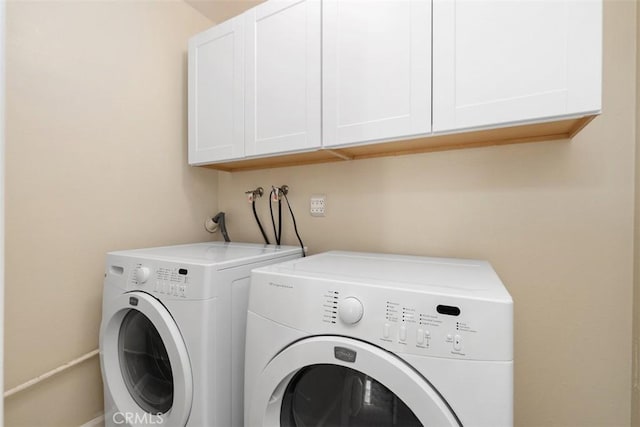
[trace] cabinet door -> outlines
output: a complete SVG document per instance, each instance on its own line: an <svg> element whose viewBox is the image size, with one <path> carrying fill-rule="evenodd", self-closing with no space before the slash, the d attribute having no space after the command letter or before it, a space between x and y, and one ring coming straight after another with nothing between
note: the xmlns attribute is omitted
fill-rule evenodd
<svg viewBox="0 0 640 427"><path fill-rule="evenodd" d="M324 0L323 5L323 146L331 146L358 142L388 139L431 132L431 0Z"/></svg>
<svg viewBox="0 0 640 427"><path fill-rule="evenodd" d="M321 9L319 0L270 0L246 12L246 34L245 57L246 76L245 109L246 118L245 127L246 155L260 155L317 148L321 143L320 136L321 104L320 94L321 76L320 15Z"/></svg>
<svg viewBox="0 0 640 427"><path fill-rule="evenodd" d="M244 100L243 40L243 19L235 18L212 28L189 39L188 103L189 125L189 164L203 164L216 161L240 158L244 156Z"/></svg>
<svg viewBox="0 0 640 427"><path fill-rule="evenodd" d="M602 3L596 0L433 0L433 132L523 122L599 112L601 107Z"/></svg>

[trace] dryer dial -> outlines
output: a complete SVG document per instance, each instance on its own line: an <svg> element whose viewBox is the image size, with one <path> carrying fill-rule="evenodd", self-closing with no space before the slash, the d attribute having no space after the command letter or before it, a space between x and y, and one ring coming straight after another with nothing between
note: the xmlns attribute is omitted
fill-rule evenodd
<svg viewBox="0 0 640 427"><path fill-rule="evenodd" d="M363 305L360 300L354 297L346 297L339 302L339 306L338 313L340 320L346 324L351 325L358 323L361 319L364 311Z"/></svg>
<svg viewBox="0 0 640 427"><path fill-rule="evenodd" d="M148 267L141 267L143 266L136 268L135 276L138 283L138 284L142 284L146 282L148 279L150 275L150 271Z"/></svg>

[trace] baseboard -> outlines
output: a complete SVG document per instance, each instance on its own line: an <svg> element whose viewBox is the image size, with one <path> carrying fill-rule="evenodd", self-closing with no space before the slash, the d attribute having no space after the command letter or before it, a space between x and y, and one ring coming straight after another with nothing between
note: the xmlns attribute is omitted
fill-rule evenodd
<svg viewBox="0 0 640 427"><path fill-rule="evenodd" d="M103 427L105 423L103 422L105 421L104 414L101 415L87 422L80 426L81 427Z"/></svg>

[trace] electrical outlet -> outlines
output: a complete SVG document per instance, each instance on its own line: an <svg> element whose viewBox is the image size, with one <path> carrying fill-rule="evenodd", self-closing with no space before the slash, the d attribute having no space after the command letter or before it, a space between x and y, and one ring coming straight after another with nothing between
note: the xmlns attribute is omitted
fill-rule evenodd
<svg viewBox="0 0 640 427"><path fill-rule="evenodd" d="M318 217L324 217L326 208L326 197L323 193L318 195L312 195L310 199L310 212L311 216Z"/></svg>

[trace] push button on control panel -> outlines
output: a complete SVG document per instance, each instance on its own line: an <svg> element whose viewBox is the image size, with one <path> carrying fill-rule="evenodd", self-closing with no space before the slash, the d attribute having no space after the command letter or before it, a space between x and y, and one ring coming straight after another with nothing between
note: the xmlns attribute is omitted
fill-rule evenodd
<svg viewBox="0 0 640 427"><path fill-rule="evenodd" d="M385 338L389 338L390 334L390 325L389 323L385 323L383 326L383 337Z"/></svg>
<svg viewBox="0 0 640 427"><path fill-rule="evenodd" d="M462 347L462 343L461 336L456 334L454 337L453 344L453 346L454 350L459 351L460 351Z"/></svg>
<svg viewBox="0 0 640 427"><path fill-rule="evenodd" d="M416 334L416 342L419 344L423 344L425 339L425 335L423 330L422 328L418 328Z"/></svg>
<svg viewBox="0 0 640 427"><path fill-rule="evenodd" d="M405 325L401 325L399 329L399 334L398 334L400 342L405 342L407 338L407 330Z"/></svg>

